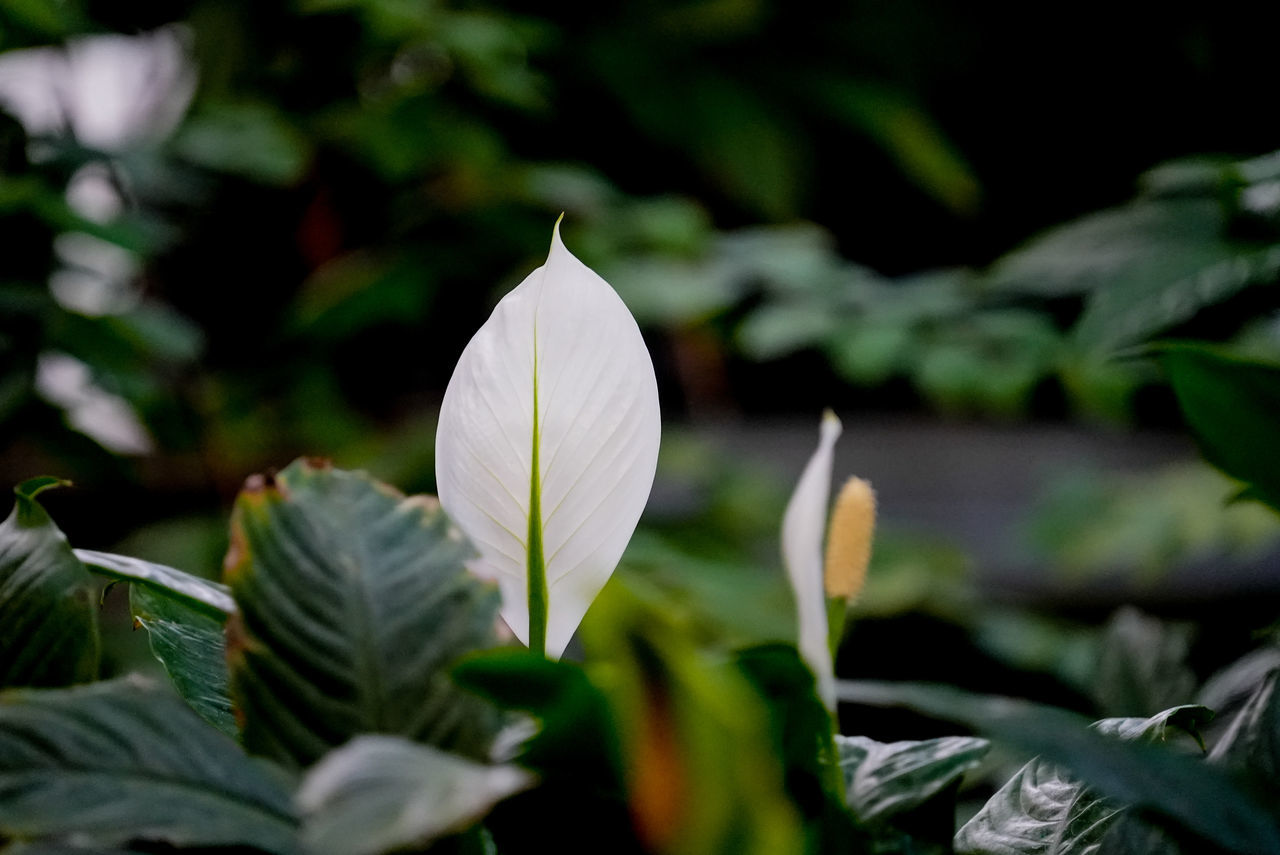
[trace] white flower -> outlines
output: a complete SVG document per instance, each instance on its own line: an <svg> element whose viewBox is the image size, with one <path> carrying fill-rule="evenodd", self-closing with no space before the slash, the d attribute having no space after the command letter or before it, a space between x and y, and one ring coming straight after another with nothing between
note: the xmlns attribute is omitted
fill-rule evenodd
<svg viewBox="0 0 1280 855"><path fill-rule="evenodd" d="M619 560L645 506L655 474L660 435L660 416L654 368L636 323L613 289L565 248L556 225L547 261L504 297L461 355L442 402L436 445L438 493L445 510L482 553L474 569L498 582L503 596L502 615L515 634L531 648L558 657Z"/></svg>
<svg viewBox="0 0 1280 855"><path fill-rule="evenodd" d="M781 539L783 561L793 589L797 610L799 652L815 675L819 695L828 708L834 711L836 700L829 614L842 620L848 603L857 595L865 578L875 517L875 498L868 482L852 478L842 488L832 516L824 573L823 539L835 444L843 429L840 421L829 409L823 416L818 447L806 465L784 514Z"/></svg>

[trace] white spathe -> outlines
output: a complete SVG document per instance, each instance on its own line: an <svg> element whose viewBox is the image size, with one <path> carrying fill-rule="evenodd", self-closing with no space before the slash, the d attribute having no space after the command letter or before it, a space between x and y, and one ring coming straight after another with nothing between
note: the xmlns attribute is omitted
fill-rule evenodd
<svg viewBox="0 0 1280 855"><path fill-rule="evenodd" d="M502 615L512 630L527 645L530 634L528 603L528 544L531 480L538 479L548 602L546 653L560 656L588 608L618 563L647 501L654 479L660 439L660 415L654 367L635 321L613 289L565 248L556 225L547 262L506 295L464 349L443 398L436 442L437 489L443 508L482 553L473 570L498 582L503 598ZM532 472L536 404L539 472Z"/></svg>
<svg viewBox="0 0 1280 855"><path fill-rule="evenodd" d="M829 648L823 561L823 538L826 521L835 443L842 431L841 421L829 409L823 416L818 447L806 465L784 513L781 537L782 557L796 600L798 628L798 650L815 675L819 695L829 709L834 709L836 701L832 656Z"/></svg>

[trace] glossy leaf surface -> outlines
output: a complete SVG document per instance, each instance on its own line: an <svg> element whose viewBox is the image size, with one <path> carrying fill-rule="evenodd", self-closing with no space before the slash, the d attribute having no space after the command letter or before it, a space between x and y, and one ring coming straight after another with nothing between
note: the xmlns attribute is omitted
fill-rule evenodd
<svg viewBox="0 0 1280 855"><path fill-rule="evenodd" d="M494 713L484 702L454 686L447 671L460 655L495 645L498 591L468 573L463 562L475 552L431 498L405 496L365 476L299 460L271 479L253 478L235 504L226 576L241 611L228 628L233 697L243 721L244 740L251 749L296 765L307 765L358 733L390 733L478 757L485 753L496 724Z"/></svg>
<svg viewBox="0 0 1280 855"><path fill-rule="evenodd" d="M308 852L318 855L367 855L420 847L442 836L465 830L486 814L495 803L533 783L531 774L510 765L488 766L399 738L386 736L362 736L329 754L308 772L296 797L303 816L302 836Z"/></svg>
<svg viewBox="0 0 1280 855"><path fill-rule="evenodd" d="M103 845L143 840L186 846L249 846L273 853L294 853L296 824L287 790L230 739L211 728L175 696L139 680L124 680L62 690L17 690L0 697L0 834L20 838L76 836Z"/></svg>
<svg viewBox="0 0 1280 855"><path fill-rule="evenodd" d="M41 491L64 483L54 478L34 478L15 488L15 507L0 527L0 688L20 686L60 686L93 679L98 672L99 644L94 580L72 551L64 536L35 498Z"/></svg>

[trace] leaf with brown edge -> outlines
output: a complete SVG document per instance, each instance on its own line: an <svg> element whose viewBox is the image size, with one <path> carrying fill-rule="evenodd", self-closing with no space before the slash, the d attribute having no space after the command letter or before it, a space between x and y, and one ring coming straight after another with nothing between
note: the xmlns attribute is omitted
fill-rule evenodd
<svg viewBox="0 0 1280 855"><path fill-rule="evenodd" d="M468 573L464 563L475 555L471 546L434 502L404 495L362 474L301 459L275 475L252 477L236 502L224 575L240 610L228 623L227 643L232 695L247 747L292 765L306 766L359 733L395 734L471 757L484 757L497 726L496 713L487 703L454 685L448 669L461 655L496 645L497 590Z"/></svg>

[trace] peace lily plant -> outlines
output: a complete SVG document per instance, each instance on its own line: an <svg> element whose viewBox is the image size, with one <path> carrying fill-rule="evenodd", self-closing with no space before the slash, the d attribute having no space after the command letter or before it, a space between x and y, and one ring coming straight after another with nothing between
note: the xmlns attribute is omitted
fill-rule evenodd
<svg viewBox="0 0 1280 855"><path fill-rule="evenodd" d="M845 682L839 692L867 704L896 704L1016 737L1011 746L1039 754L952 837L958 783L988 749L984 739L958 736L888 743L837 733L832 651L866 572L876 508L869 485L853 478L842 487L826 522L839 420L829 412L782 520L781 555L795 595L799 643L733 646L693 609L619 587L583 626L583 664L558 659L625 549L652 488L661 421L653 367L635 322L611 287L567 251L556 228L547 261L504 298L464 350L443 401L437 440L438 497L406 496L368 476L309 457L247 481L233 508L222 584L138 558L73 549L39 501L60 479L36 477L16 487L15 511L0 524L0 855L43 852L261 852L270 855L360 855L466 851L537 855L548 850L696 855L760 855L875 852L1039 853L1049 838L1074 850L1097 848L1112 828L1138 833L1145 854L1149 819L1224 853L1280 852L1280 821L1257 793L1278 791L1273 756L1256 748L1280 743L1274 674L1262 681L1206 759L1136 750L1120 740L1165 739L1207 721L1207 708L1184 704L1148 718L1107 719L1092 731L1063 711L909 685ZM103 582L127 591L129 616L147 636L157 664L152 678L102 679ZM531 650L506 644L495 630L499 613ZM1061 773L1054 761L1093 771L1088 783ZM1234 776L1243 762L1266 792Z"/></svg>
<svg viewBox="0 0 1280 855"><path fill-rule="evenodd" d="M623 553L647 501L655 475L660 437L660 413L654 367L635 320L612 287L565 248L556 223L547 262L506 295L464 349L443 398L436 443L438 494L445 511L481 552L472 570L499 583L503 598L502 615L514 634L533 650L558 658Z"/></svg>
<svg viewBox="0 0 1280 855"><path fill-rule="evenodd" d="M842 423L830 409L823 414L818 447L808 461L784 513L781 538L783 560L796 602L799 652L814 673L820 697L830 710L835 710L836 698L833 656L840 639L847 607L863 585L869 560L875 516L875 498L868 482L851 477L841 489L832 513L824 562L823 537L833 464L834 446L842 431Z"/></svg>

